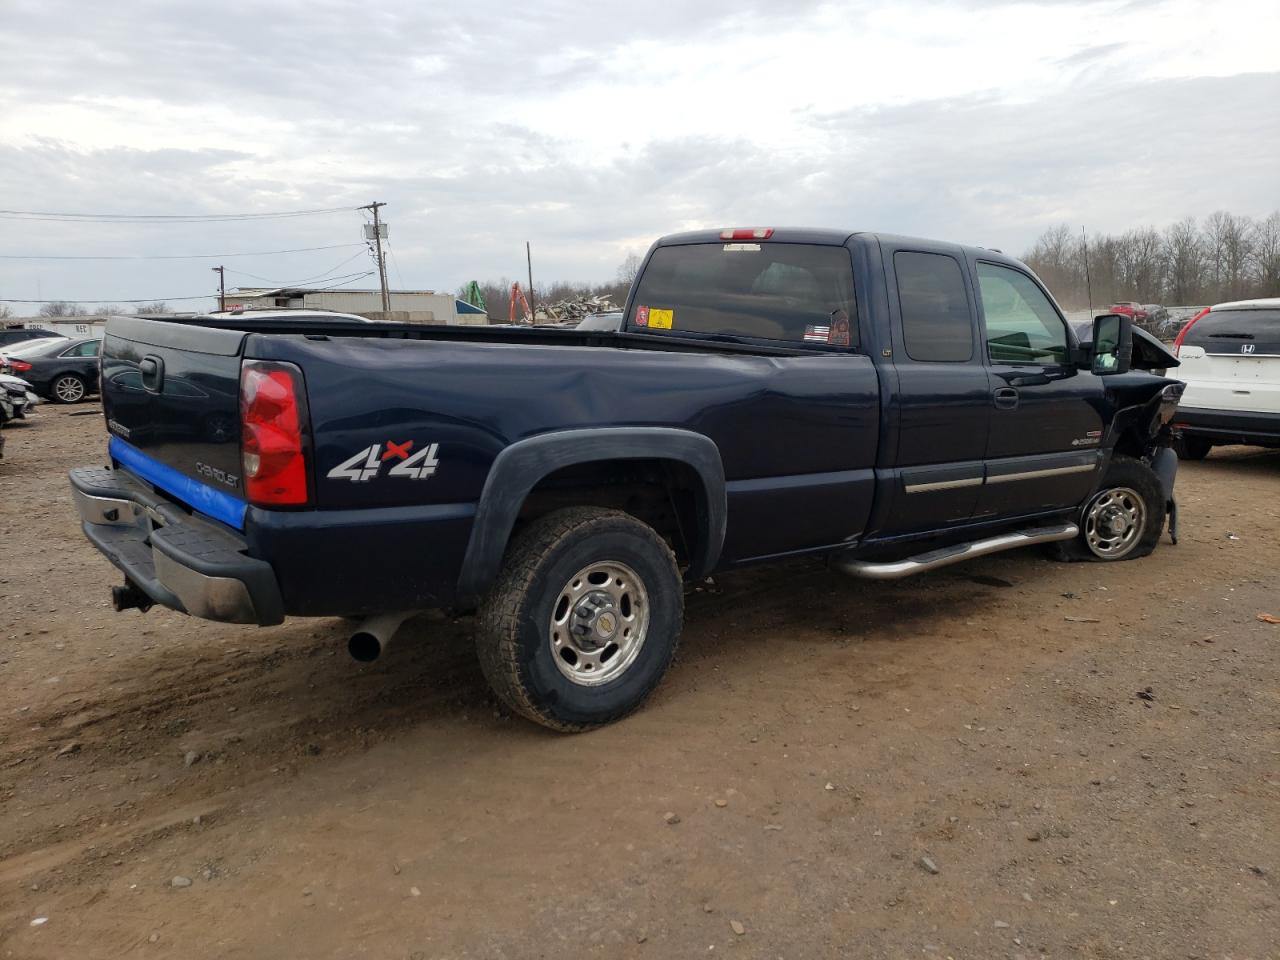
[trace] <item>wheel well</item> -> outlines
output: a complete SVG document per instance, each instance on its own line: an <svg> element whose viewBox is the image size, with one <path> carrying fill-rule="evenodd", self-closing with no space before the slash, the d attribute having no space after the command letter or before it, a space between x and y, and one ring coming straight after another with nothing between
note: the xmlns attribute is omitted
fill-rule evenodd
<svg viewBox="0 0 1280 960"><path fill-rule="evenodd" d="M687 567L708 534L706 491L697 471L680 461L661 459L630 459L585 462L559 469L542 478L530 492L522 504L512 536L532 520L558 509L576 506L595 506L621 510L649 525L672 546L682 568Z"/></svg>

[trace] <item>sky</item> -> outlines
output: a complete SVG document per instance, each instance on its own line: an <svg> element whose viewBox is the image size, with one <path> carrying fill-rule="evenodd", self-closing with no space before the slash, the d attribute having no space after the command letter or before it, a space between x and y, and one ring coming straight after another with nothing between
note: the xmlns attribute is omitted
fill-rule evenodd
<svg viewBox="0 0 1280 960"><path fill-rule="evenodd" d="M212 222L108 223L0 218L0 299L165 300L189 310L208 307L218 280L210 267L225 264L229 289L337 277L360 288L373 264L362 245L360 204L383 200L390 229L389 281L394 288L454 290L468 281L523 276L526 239L532 243L535 280L607 281L629 253L643 253L658 235L705 226L824 226L919 235L1022 252L1046 227L1063 222L1109 233L1223 210L1260 217L1280 207L1280 4L1272 0L897 0L893 3L736 0L382 2L121 0L112 3L0 0L0 211L167 216L245 214L344 208L318 216ZM207 254L204 259L14 259L21 257L176 257Z"/></svg>

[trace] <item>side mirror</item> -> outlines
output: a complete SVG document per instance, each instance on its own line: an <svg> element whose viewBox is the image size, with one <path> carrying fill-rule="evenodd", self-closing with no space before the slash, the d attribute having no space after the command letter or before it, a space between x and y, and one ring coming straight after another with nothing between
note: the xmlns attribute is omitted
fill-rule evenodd
<svg viewBox="0 0 1280 960"><path fill-rule="evenodd" d="M1131 365L1133 346L1132 318L1117 314L1104 314L1094 318L1091 370L1095 375L1113 375L1128 372Z"/></svg>

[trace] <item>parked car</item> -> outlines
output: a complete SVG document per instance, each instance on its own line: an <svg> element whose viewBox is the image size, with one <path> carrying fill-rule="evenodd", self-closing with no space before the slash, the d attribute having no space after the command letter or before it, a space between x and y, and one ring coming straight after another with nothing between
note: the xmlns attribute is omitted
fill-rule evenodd
<svg viewBox="0 0 1280 960"><path fill-rule="evenodd" d="M1108 308L1108 312L1128 317L1136 323L1141 323L1149 320L1150 315L1145 306L1139 303L1131 301L1120 301L1113 304Z"/></svg>
<svg viewBox="0 0 1280 960"><path fill-rule="evenodd" d="M615 332L621 328L624 316L623 311L607 311L585 317L576 324L576 329L587 331L606 331Z"/></svg>
<svg viewBox="0 0 1280 960"><path fill-rule="evenodd" d="M79 402L98 389L98 357L102 340L93 338L39 340L8 352L0 362L0 372L19 376L29 383L34 391L43 397L62 403Z"/></svg>
<svg viewBox="0 0 1280 960"><path fill-rule="evenodd" d="M1223 303L1204 309L1183 327L1175 342L1175 351L1181 363L1178 376L1188 385L1174 424L1179 436L1176 448L1184 459L1202 460L1214 445L1239 444L1280 448L1280 298Z"/></svg>
<svg viewBox="0 0 1280 960"><path fill-rule="evenodd" d="M631 290L621 331L372 325L344 327L300 324L286 332L236 329L232 323L109 320L102 370L110 466L77 468L70 478L86 536L125 576L112 595L118 610L161 604L205 619L267 625L296 616L365 616L348 641L356 659L373 660L412 610L477 610L477 656L492 687L514 711L557 730L581 730L617 719L639 705L672 661L681 626L684 588L716 571L798 555L820 556L849 576L890 580L1018 546L1049 543L1063 559L1121 562L1150 554L1173 514L1174 457L1168 427L1183 385L1130 367L1133 337L1128 317L1098 317L1089 349L1082 348L1049 294L1025 265L998 252L924 240L825 230L754 229L681 234L654 244ZM233 428L215 437L192 416L192 406L225 416ZM194 400L172 386L193 381L209 395Z"/></svg>
<svg viewBox="0 0 1280 960"><path fill-rule="evenodd" d="M12 409L11 419L24 419L37 402L36 397L29 384L17 377L5 374L0 374L0 392L6 396Z"/></svg>
<svg viewBox="0 0 1280 960"><path fill-rule="evenodd" d="M39 328L6 328L0 329L0 349L16 346L40 338L66 338L63 334Z"/></svg>
<svg viewBox="0 0 1280 960"><path fill-rule="evenodd" d="M319 323L340 323L349 322L365 324L378 323L383 321L375 321L359 315L334 311L308 309L262 308L252 308L210 313L206 317L216 320L229 320L245 325L253 323L272 324L280 322Z"/></svg>

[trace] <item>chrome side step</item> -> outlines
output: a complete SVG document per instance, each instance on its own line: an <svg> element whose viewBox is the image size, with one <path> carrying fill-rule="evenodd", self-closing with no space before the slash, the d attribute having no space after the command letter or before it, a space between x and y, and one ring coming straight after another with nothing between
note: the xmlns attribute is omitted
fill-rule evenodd
<svg viewBox="0 0 1280 960"><path fill-rule="evenodd" d="M837 569L853 576L879 580L899 579L966 560L1020 547L1071 539L1080 533L1078 526L1072 522L1035 528L939 549L899 561L880 563L845 558L839 555L833 556L830 562Z"/></svg>

